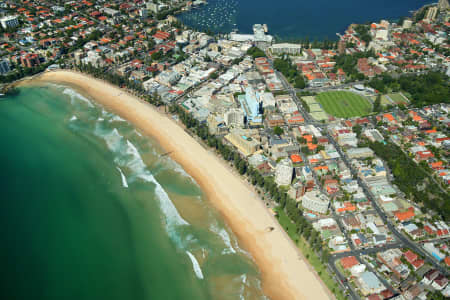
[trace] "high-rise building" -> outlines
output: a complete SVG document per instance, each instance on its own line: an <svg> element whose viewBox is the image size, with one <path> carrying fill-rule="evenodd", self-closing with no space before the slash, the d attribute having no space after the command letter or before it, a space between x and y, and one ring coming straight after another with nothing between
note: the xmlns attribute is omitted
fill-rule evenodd
<svg viewBox="0 0 450 300"><path fill-rule="evenodd" d="M147 2L149 3L146 3L146 8L152 12L154 13L158 13L159 11L159 5L155 3L151 2Z"/></svg>
<svg viewBox="0 0 450 300"><path fill-rule="evenodd" d="M233 108L229 110L224 114L224 120L226 125L229 126L238 127L242 127L244 124L244 113L241 109Z"/></svg>
<svg viewBox="0 0 450 300"><path fill-rule="evenodd" d="M1 17L0 22L1 24L4 29L17 27L19 24L18 17L16 16L6 16L2 18Z"/></svg>
<svg viewBox="0 0 450 300"><path fill-rule="evenodd" d="M338 43L338 53L341 54L345 54L346 44L346 42L342 40L341 39Z"/></svg>
<svg viewBox="0 0 450 300"><path fill-rule="evenodd" d="M438 7L438 9L442 12L446 10L450 9L450 6L448 0L439 0Z"/></svg>
<svg viewBox="0 0 450 300"><path fill-rule="evenodd" d="M244 112L246 117L249 124L258 124L262 123L261 105L260 98L260 94L254 90L251 86L248 86L245 91L245 95L238 95L238 99Z"/></svg>
<svg viewBox="0 0 450 300"><path fill-rule="evenodd" d="M275 174L275 181L279 186L284 185L290 185L292 180L293 174L293 167L291 162L289 159L285 159L281 161L276 165Z"/></svg>
<svg viewBox="0 0 450 300"><path fill-rule="evenodd" d="M234 145L243 155L248 156L252 154L258 150L260 146L260 142L251 137L252 133L252 130L236 129L232 129L229 134L224 137L227 141Z"/></svg>
<svg viewBox="0 0 450 300"><path fill-rule="evenodd" d="M407 29L411 28L413 23L411 19L405 19L403 22L403 29Z"/></svg>
<svg viewBox="0 0 450 300"><path fill-rule="evenodd" d="M148 16L148 10L145 8L141 8L139 11L139 16L143 18L147 18Z"/></svg>
<svg viewBox="0 0 450 300"><path fill-rule="evenodd" d="M315 191L306 192L301 198L302 205L305 209L317 212L323 214L327 212L329 205L330 202L327 196L319 191L315 190Z"/></svg>
<svg viewBox="0 0 450 300"><path fill-rule="evenodd" d="M26 67L30 68L40 64L40 60L38 55L33 53L27 53L29 54L25 54L20 57L21 64L25 67Z"/></svg>
<svg viewBox="0 0 450 300"><path fill-rule="evenodd" d="M428 21L432 21L435 20L437 14L438 8L435 6L429 7L427 11L424 19Z"/></svg>
<svg viewBox="0 0 450 300"><path fill-rule="evenodd" d="M10 66L8 61L6 60L1 60L0 63L0 74L3 74L1 75L8 73L10 70Z"/></svg>

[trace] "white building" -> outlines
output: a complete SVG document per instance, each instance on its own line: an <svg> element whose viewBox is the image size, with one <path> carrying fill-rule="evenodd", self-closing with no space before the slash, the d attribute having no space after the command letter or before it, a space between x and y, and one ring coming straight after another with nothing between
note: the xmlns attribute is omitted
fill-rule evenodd
<svg viewBox="0 0 450 300"><path fill-rule="evenodd" d="M424 20L428 21L429 22L434 21L437 15L438 9L436 6L432 6L434 7L430 7L427 11Z"/></svg>
<svg viewBox="0 0 450 300"><path fill-rule="evenodd" d="M100 9L101 13L102 11L103 13L113 17L120 15L120 11L109 8L104 8Z"/></svg>
<svg viewBox="0 0 450 300"><path fill-rule="evenodd" d="M241 127L244 125L244 113L242 110L235 108L233 108L229 110L224 114L224 118L225 124L228 126Z"/></svg>
<svg viewBox="0 0 450 300"><path fill-rule="evenodd" d="M279 186L284 185L290 185L292 180L293 172L293 167L291 161L288 159L284 159L277 164L275 171L275 181Z"/></svg>
<svg viewBox="0 0 450 300"><path fill-rule="evenodd" d="M268 92L266 92L260 94L260 100L262 101L262 105L264 109L269 108L275 108L276 104L276 101L272 93ZM450 66L449 69L450 71Z"/></svg>
<svg viewBox="0 0 450 300"><path fill-rule="evenodd" d="M347 152L347 156L352 159L354 158L359 159L369 157L373 157L374 155L374 151L367 147L362 147L360 148L350 148Z"/></svg>
<svg viewBox="0 0 450 300"><path fill-rule="evenodd" d="M385 41L387 41L389 36L389 33L387 29L378 29L376 32L375 38L378 39Z"/></svg>
<svg viewBox="0 0 450 300"><path fill-rule="evenodd" d="M16 16L6 16L2 18L1 17L0 22L1 24L4 29L11 28L15 27L19 25L18 17Z"/></svg>
<svg viewBox="0 0 450 300"><path fill-rule="evenodd" d="M297 44L287 43L279 43L277 44L273 44L270 48L271 52L275 54L282 54L284 53L289 54L293 54L293 55L302 53L302 49L301 45Z"/></svg>
<svg viewBox="0 0 450 300"><path fill-rule="evenodd" d="M146 8L148 9L154 13L158 13L159 11L159 5L157 3L149 2L147 3L146 4Z"/></svg>
<svg viewBox="0 0 450 300"><path fill-rule="evenodd" d="M266 35L265 33L266 31L264 26L260 24L256 24L254 25L253 26L253 34L245 34L231 33L229 38L231 41L244 42L254 42L256 46L264 50L268 48L272 43L274 38L270 35Z"/></svg>
<svg viewBox="0 0 450 300"><path fill-rule="evenodd" d="M327 212L329 205L330 202L327 196L323 194L319 191L309 191L311 192L307 192L301 197L302 205L305 209L311 210L323 214Z"/></svg>
<svg viewBox="0 0 450 300"><path fill-rule="evenodd" d="M171 86L178 82L180 80L181 76L180 74L174 71L168 70L162 72L156 77L156 81L157 81L162 84L167 86Z"/></svg>
<svg viewBox="0 0 450 300"><path fill-rule="evenodd" d="M357 284L360 286L361 292L364 296L366 296L370 294L379 293L385 289L384 285L383 285L375 274L371 272L367 271L366 271L358 278L357 279Z"/></svg>
<svg viewBox="0 0 450 300"><path fill-rule="evenodd" d="M411 28L413 23L412 20L408 19L405 19L403 23L403 29L407 29Z"/></svg>

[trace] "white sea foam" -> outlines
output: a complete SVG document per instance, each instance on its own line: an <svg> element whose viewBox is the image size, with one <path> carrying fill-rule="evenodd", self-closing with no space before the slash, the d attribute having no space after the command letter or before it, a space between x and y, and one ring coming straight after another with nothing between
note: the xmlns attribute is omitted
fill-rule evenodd
<svg viewBox="0 0 450 300"><path fill-rule="evenodd" d="M236 253L236 251L232 245L230 236L229 235L227 231L223 228L219 228L219 227L216 222L216 224L212 224L210 227L210 230L215 233L220 237L227 247L222 252L222 254L225 254Z"/></svg>
<svg viewBox="0 0 450 300"><path fill-rule="evenodd" d="M71 117L70 120L70 121L74 121L78 119L75 115Z"/></svg>
<svg viewBox="0 0 450 300"><path fill-rule="evenodd" d="M147 167L135 145L127 139L125 144L125 138L120 134L116 128L107 133L103 133L98 122L96 125L95 133L104 139L109 149L117 155L115 161L121 168L125 167L131 171L132 175L128 178L128 182L139 179L151 183L155 184L155 193L161 210L165 218L165 225L170 237L178 247L183 248L185 247L185 240L177 233L177 227L190 224L182 218L166 192ZM128 184L120 168L118 168L121 173L124 186Z"/></svg>
<svg viewBox="0 0 450 300"><path fill-rule="evenodd" d="M210 227L210 228L214 233L218 234L227 247L222 252L222 254L236 253L236 251L232 246L230 237L228 233L224 228L220 228L215 224Z"/></svg>
<svg viewBox="0 0 450 300"><path fill-rule="evenodd" d="M137 135L142 137L142 134L137 130L135 130L135 131Z"/></svg>
<svg viewBox="0 0 450 300"><path fill-rule="evenodd" d="M247 284L247 276L246 274L242 274L240 277L240 279L242 283L240 291L240 299L245 300L244 291L245 291L245 287Z"/></svg>
<svg viewBox="0 0 450 300"><path fill-rule="evenodd" d="M88 104L89 107L94 107L90 100L78 93L72 89L68 88L65 88L63 92L63 94L70 96L71 100L77 99L82 101Z"/></svg>
<svg viewBox="0 0 450 300"><path fill-rule="evenodd" d="M127 139L127 148L126 153L132 157L127 163L127 167L133 170L135 176L145 181L155 183L155 193L159 201L161 210L166 217L168 229L170 231L172 231L174 225L188 225L189 223L182 218L179 214L176 208L170 199L168 195L159 183L147 168L140 155L136 147Z"/></svg>
<svg viewBox="0 0 450 300"><path fill-rule="evenodd" d="M122 182L123 187L128 188L128 184L125 176L121 169L118 166L117 168L119 171L121 176Z"/></svg>
<svg viewBox="0 0 450 300"><path fill-rule="evenodd" d="M102 109L102 116L107 117L109 119L114 118L116 115L110 112L109 112L103 108Z"/></svg>
<svg viewBox="0 0 450 300"><path fill-rule="evenodd" d="M108 121L112 122L115 121L122 122L126 122L124 119L117 115L115 115Z"/></svg>
<svg viewBox="0 0 450 300"><path fill-rule="evenodd" d="M63 89L67 88L67 86L57 84L53 83L47 83L47 85L54 88Z"/></svg>
<svg viewBox="0 0 450 300"><path fill-rule="evenodd" d="M180 165L169 157L167 157L166 161L168 165L170 165L171 170L172 170L183 176L188 178L196 185L198 185L194 178L183 169L181 165Z"/></svg>
<svg viewBox="0 0 450 300"><path fill-rule="evenodd" d="M199 279L204 279L202 271L198 262L195 257L191 252L187 251L186 251L193 265L194 272Z"/></svg>
<svg viewBox="0 0 450 300"><path fill-rule="evenodd" d="M104 121L104 118L100 117L99 119L98 117L98 121Z"/></svg>
<svg viewBox="0 0 450 300"><path fill-rule="evenodd" d="M120 147L120 143L123 137L121 136L116 128L115 128L110 132L108 133L103 135L103 137L108 147L111 151L116 152L118 151Z"/></svg>

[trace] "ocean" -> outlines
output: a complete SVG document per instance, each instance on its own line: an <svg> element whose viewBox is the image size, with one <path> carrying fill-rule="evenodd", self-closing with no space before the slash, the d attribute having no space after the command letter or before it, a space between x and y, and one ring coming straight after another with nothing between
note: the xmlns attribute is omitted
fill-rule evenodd
<svg viewBox="0 0 450 300"><path fill-rule="evenodd" d="M205 197L199 185L174 161L169 158L155 141L142 135L134 126L69 87L51 84L41 86L23 87L18 95L0 99L0 166L0 187L2 192L0 213L1 241L0 254L2 273L1 293L3 299L137 299L265 299L261 289L260 274L249 254L241 248L237 239Z"/></svg>
<svg viewBox="0 0 450 300"><path fill-rule="evenodd" d="M215 32L228 33L232 30L237 29L242 33L252 33L252 24L268 24L269 33L280 39L299 39L307 37L311 40L337 39L336 33L343 33L350 23L377 22L382 19L397 20L401 17L410 15L410 11L415 10L426 4L437 2L436 0L380 0L376 1L360 0L343 0L339 1L319 0L312 1L284 0L275 1L267 0L208 0L208 4L200 6L177 16L185 25L202 30L211 30Z"/></svg>

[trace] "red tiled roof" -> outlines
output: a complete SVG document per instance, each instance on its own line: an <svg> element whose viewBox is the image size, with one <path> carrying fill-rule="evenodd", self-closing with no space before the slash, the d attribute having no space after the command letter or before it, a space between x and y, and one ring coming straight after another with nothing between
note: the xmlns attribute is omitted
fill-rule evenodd
<svg viewBox="0 0 450 300"><path fill-rule="evenodd" d="M298 163L302 162L302 159L300 155L294 154L292 156L291 154L291 159L293 163Z"/></svg>
<svg viewBox="0 0 450 300"><path fill-rule="evenodd" d="M444 260L447 266L450 266L450 256L447 256Z"/></svg>
<svg viewBox="0 0 450 300"><path fill-rule="evenodd" d="M413 210L408 210L404 212L396 212L395 215L399 221L403 221L408 220L414 217L414 215L415 215Z"/></svg>
<svg viewBox="0 0 450 300"><path fill-rule="evenodd" d="M404 255L407 261L410 263L414 262L418 257L416 254L409 250L408 251L404 253Z"/></svg>
<svg viewBox="0 0 450 300"><path fill-rule="evenodd" d="M355 256L349 256L341 259L340 262L344 269L348 269L358 264L360 264L359 263Z"/></svg>
<svg viewBox="0 0 450 300"><path fill-rule="evenodd" d="M414 261L411 264L413 265L415 269L417 269L424 265L424 260L420 259L418 259Z"/></svg>

